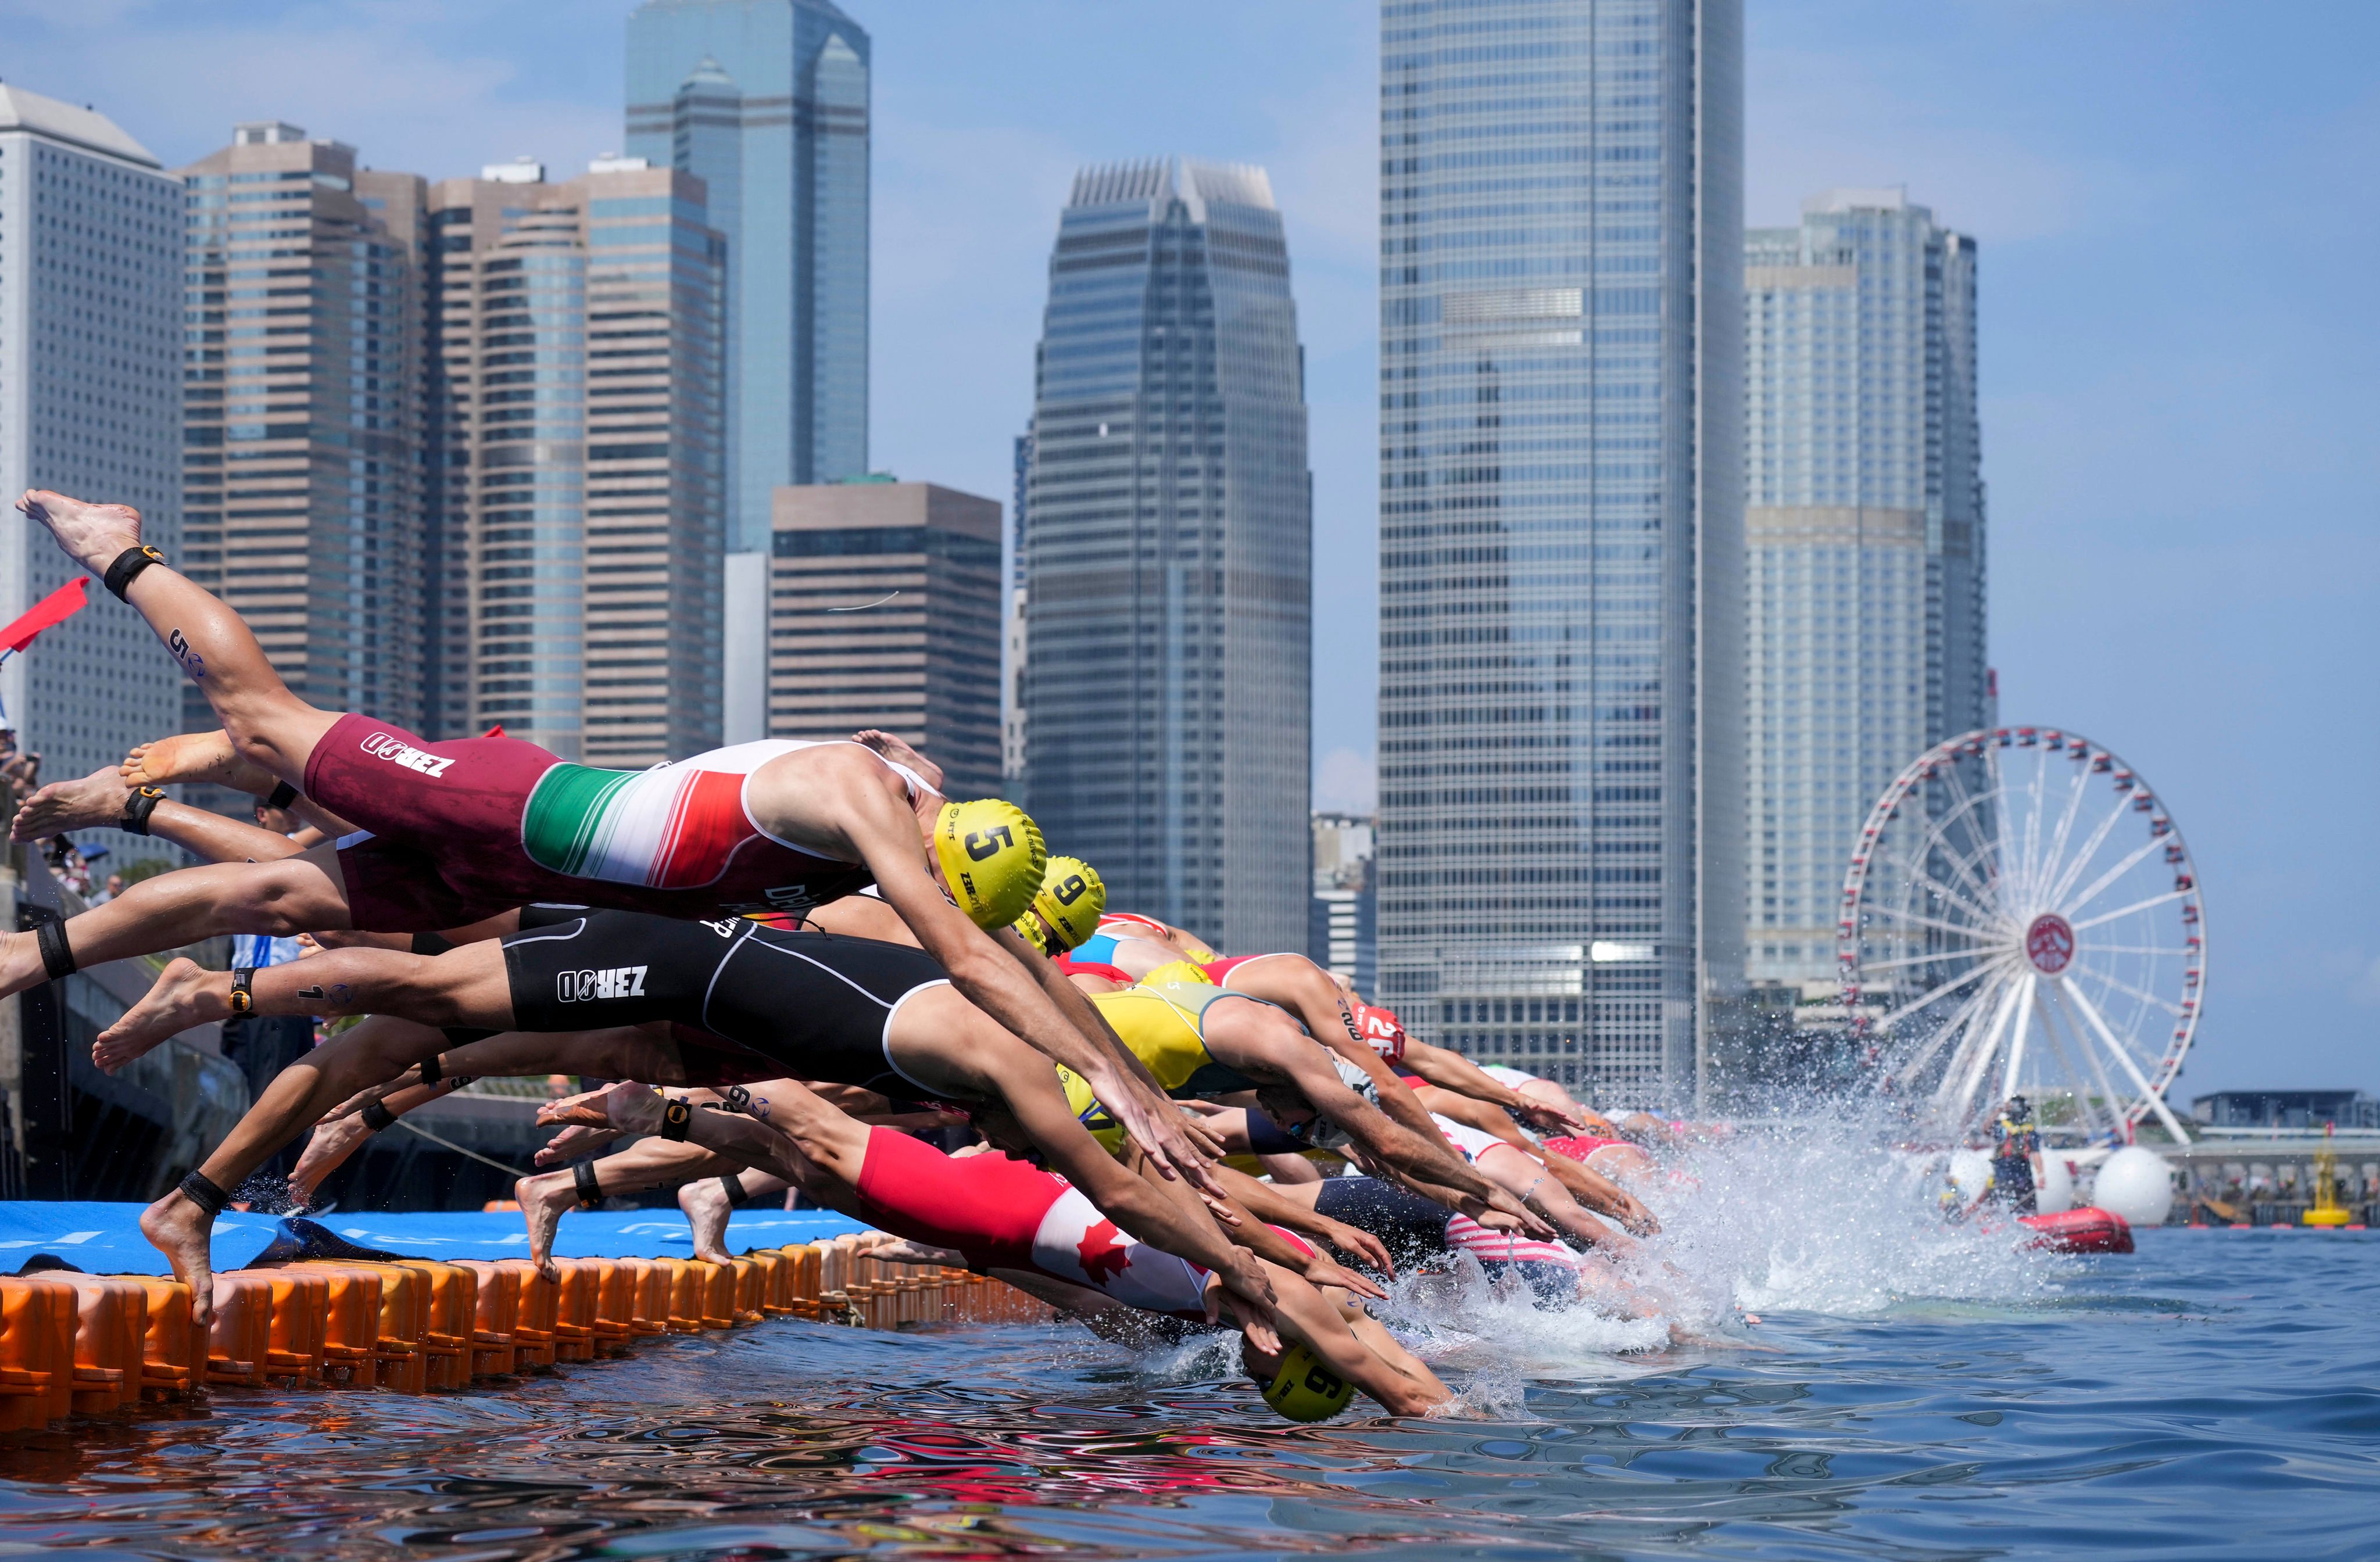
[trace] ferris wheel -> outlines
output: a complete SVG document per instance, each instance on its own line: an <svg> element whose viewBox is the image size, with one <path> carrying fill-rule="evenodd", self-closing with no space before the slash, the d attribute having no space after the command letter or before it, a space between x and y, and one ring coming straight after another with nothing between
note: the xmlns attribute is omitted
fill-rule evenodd
<svg viewBox="0 0 2380 1562"><path fill-rule="evenodd" d="M1938 1125L1958 1132L2010 1095L2025 1095L2041 1109L2044 1132L2129 1138L2131 1127L2153 1112L2180 1144L2191 1142L2163 1096L2180 1071L2204 1009L2206 934L2197 874L2180 833L2146 783L2109 750L2068 731L2022 726L1971 733L1938 745L1901 771L1876 803L1852 852L1838 923L1838 973L1852 1029L1886 1091L1924 1101Z"/></svg>

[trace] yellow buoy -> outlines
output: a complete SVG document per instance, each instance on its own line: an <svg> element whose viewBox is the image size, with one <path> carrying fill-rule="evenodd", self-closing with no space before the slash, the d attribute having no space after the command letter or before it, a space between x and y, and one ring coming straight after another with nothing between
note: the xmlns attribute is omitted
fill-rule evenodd
<svg viewBox="0 0 2380 1562"><path fill-rule="evenodd" d="M2311 1227L2342 1227L2350 1223L2351 1213L2338 1201L2335 1156L2331 1146L2333 1125L2325 1123L2323 1145L2316 1151L2314 1162L2314 1202L2301 1216L2302 1224Z"/></svg>

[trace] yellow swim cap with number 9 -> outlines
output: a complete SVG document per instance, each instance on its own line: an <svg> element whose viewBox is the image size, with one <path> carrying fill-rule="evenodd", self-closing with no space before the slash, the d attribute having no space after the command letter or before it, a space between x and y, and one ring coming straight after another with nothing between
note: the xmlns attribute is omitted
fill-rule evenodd
<svg viewBox="0 0 2380 1562"><path fill-rule="evenodd" d="M1031 902L1031 910L1054 933L1061 952L1077 948L1096 931L1105 908L1106 892L1103 881L1096 870L1081 859L1068 854L1050 858L1043 884Z"/></svg>
<svg viewBox="0 0 2380 1562"><path fill-rule="evenodd" d="M1014 924L1041 888L1048 862L1046 845L1038 825L1016 805L998 798L945 804L938 815L930 841L948 890L957 904L980 928L994 929Z"/></svg>
<svg viewBox="0 0 2380 1562"><path fill-rule="evenodd" d="M1304 1343L1289 1342L1276 1375L1261 1395L1269 1407L1287 1418L1305 1423L1329 1420L1344 1411L1353 1399L1354 1386L1326 1367Z"/></svg>

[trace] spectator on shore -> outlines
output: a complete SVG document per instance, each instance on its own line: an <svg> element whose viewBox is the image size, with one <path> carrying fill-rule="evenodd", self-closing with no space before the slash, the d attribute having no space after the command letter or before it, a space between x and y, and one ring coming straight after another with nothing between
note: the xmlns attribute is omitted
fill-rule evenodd
<svg viewBox="0 0 2380 1562"><path fill-rule="evenodd" d="M119 873L110 873L103 887L90 897L88 903L93 905L101 904L110 901L122 892L125 887L124 876Z"/></svg>

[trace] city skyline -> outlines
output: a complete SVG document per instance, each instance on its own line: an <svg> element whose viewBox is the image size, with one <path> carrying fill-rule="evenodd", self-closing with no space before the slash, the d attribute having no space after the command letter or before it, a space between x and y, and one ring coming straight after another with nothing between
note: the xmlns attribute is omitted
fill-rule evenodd
<svg viewBox="0 0 2380 1562"><path fill-rule="evenodd" d="M1982 357L1995 514L1994 644L2010 715L2070 721L2119 741L2157 776L2204 857L2227 963L2185 1090L2270 1082L2268 1064L2320 1084L2338 1067L2321 1039L2367 1032L2380 998L2380 958L2352 890L2374 854L2373 824L2350 818L2346 836L2276 807L2284 773L2264 758L2332 722L2301 670L2367 660L2373 636L2348 609L2380 567L2362 526L2356 428L2368 424L2371 394L2353 371L2371 344L2366 325L2297 302L2343 295L2371 216L2320 199L2370 119L2343 77L2373 19L2350 7L2309 6L2265 34L2182 25L2152 44L2110 18L1852 5L1821 18L1752 7L1749 221L1778 224L1815 188L1906 182L1992 248ZM1319 637L1329 644L1369 624L1370 430L1369 7L1315 7L1290 20L1225 6L1191 18L1148 18L1145 47L1075 10L1037 6L996 30L955 7L864 18L879 39L879 145L878 408L880 465L1000 494L1022 398L1014 347L1031 339L1050 198L1076 163L1181 142L1272 163L1300 253L1316 427ZM335 13L317 33L271 34L282 7L256 6L200 27L133 5L109 7L104 52L63 7L26 8L11 79L110 110L172 164L200 154L230 119L280 115L370 149L373 162L443 175L528 150L565 169L618 143L618 6L587 6L586 42L516 18L403 23ZM1363 757L1368 689L1326 662L1317 751ZM1036 89L1073 78L1087 49L1118 62L1078 94ZM2302 242L2274 247L2251 237L2287 214ZM1055 51L1020 54L1014 36L1055 33ZM2218 201L2252 218L2197 231ZM2144 241L2193 232L2143 269ZM2371 759L2369 735L2350 726L2346 762Z"/></svg>

